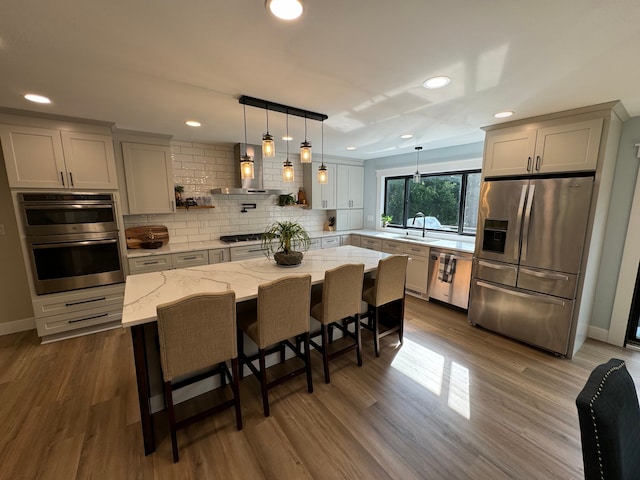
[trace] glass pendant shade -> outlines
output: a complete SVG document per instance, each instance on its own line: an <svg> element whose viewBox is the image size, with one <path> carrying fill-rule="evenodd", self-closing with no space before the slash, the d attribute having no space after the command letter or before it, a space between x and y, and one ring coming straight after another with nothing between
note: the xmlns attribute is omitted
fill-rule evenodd
<svg viewBox="0 0 640 480"><path fill-rule="evenodd" d="M294 169L292 163L287 159L284 164L283 167L282 177L284 182L293 182L294 180Z"/></svg>
<svg viewBox="0 0 640 480"><path fill-rule="evenodd" d="M241 179L254 179L254 163L251 157L246 154L241 157Z"/></svg>
<svg viewBox="0 0 640 480"><path fill-rule="evenodd" d="M416 167L416 171L413 176L413 183L420 183L421 181L421 175L419 171L418 164L419 166L419 154L422 147L415 147L415 149L417 153Z"/></svg>
<svg viewBox="0 0 640 480"><path fill-rule="evenodd" d="M327 184L328 182L328 175L326 166L323 164L319 167L318 171L317 178L319 184Z"/></svg>
<svg viewBox="0 0 640 480"><path fill-rule="evenodd" d="M268 132L263 135L262 142L262 151L263 157L275 157L275 143L272 136Z"/></svg>
<svg viewBox="0 0 640 480"><path fill-rule="evenodd" d="M301 163L310 163L312 162L312 158L311 143L307 141L305 141L301 143L300 150L300 159Z"/></svg>

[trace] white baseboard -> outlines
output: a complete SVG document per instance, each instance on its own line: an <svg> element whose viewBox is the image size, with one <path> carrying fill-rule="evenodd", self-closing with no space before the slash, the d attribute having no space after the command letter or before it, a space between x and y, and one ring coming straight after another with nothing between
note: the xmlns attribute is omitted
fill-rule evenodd
<svg viewBox="0 0 640 480"><path fill-rule="evenodd" d="M608 334L609 334L608 330L598 327L590 326L587 333L587 337L607 343L608 343Z"/></svg>
<svg viewBox="0 0 640 480"><path fill-rule="evenodd" d="M36 329L35 318L31 317L33 318L29 318L8 322L0 323L0 336L7 335L20 332L29 330Z"/></svg>

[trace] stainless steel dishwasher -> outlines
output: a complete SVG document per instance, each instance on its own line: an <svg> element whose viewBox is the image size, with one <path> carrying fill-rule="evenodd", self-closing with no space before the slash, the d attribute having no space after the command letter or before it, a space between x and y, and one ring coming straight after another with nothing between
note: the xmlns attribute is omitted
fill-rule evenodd
<svg viewBox="0 0 640 480"><path fill-rule="evenodd" d="M428 294L430 299L433 299L453 305L460 308L467 309L468 307L472 262L472 256L457 252L441 251L437 249L431 248L430 253L429 278ZM442 265L444 271L444 275L440 275ZM449 254L449 258L444 256Z"/></svg>

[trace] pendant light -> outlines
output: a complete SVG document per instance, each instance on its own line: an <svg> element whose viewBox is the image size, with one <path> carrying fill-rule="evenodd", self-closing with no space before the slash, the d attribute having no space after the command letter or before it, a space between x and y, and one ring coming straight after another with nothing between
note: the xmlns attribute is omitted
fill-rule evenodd
<svg viewBox="0 0 640 480"><path fill-rule="evenodd" d="M262 149L263 157L275 157L275 143L272 136L269 132L268 103L265 109L266 111L266 116L267 128L265 133L262 138Z"/></svg>
<svg viewBox="0 0 640 480"><path fill-rule="evenodd" d="M245 154L241 158L241 164L240 162L241 170L241 179L254 179L254 164L253 160L247 153L247 139L246 116L246 105L243 105L244 129L244 140Z"/></svg>
<svg viewBox="0 0 640 480"><path fill-rule="evenodd" d="M420 183L421 181L421 175L418 169L419 159L419 154L421 149L422 151L422 147L418 146L414 148L417 152L416 169L416 171L413 176L413 183Z"/></svg>
<svg viewBox="0 0 640 480"><path fill-rule="evenodd" d="M288 157L288 153L289 149L288 146L289 144L287 140L286 147L286 161L284 162L282 176L284 182L294 182L294 170L293 166ZM289 136L288 131L288 111L286 117L286 133L287 137Z"/></svg>
<svg viewBox="0 0 640 480"><path fill-rule="evenodd" d="M305 115L305 140L301 143L300 148L300 163L312 163L312 154L311 147L312 149L311 143L307 141L307 118Z"/></svg>
<svg viewBox="0 0 640 480"><path fill-rule="evenodd" d="M322 125L321 144L321 165L318 170L317 179L319 184L328 184L328 172L326 167L324 164L323 147L323 143L324 121L320 124Z"/></svg>

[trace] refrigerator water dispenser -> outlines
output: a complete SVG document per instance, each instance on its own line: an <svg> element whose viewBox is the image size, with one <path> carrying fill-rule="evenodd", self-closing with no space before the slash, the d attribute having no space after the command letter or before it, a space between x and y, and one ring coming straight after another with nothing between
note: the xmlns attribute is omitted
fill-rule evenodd
<svg viewBox="0 0 640 480"><path fill-rule="evenodd" d="M483 235L483 240L482 249L485 251L500 253L504 253L507 233L508 221L501 220L485 219Z"/></svg>

